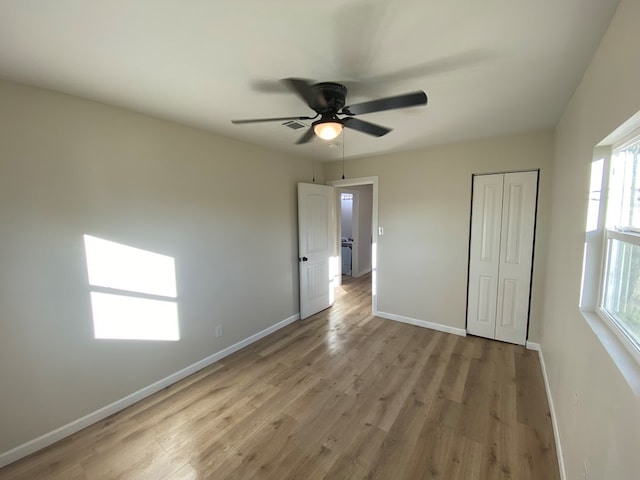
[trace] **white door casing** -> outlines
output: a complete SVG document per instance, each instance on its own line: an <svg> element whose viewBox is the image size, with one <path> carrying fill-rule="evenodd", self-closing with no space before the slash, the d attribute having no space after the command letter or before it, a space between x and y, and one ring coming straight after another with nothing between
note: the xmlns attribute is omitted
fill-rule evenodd
<svg viewBox="0 0 640 480"><path fill-rule="evenodd" d="M371 275L372 311L375 316L379 313L377 305L378 291L378 277L379 275L377 263L377 256L379 237L378 208L378 190L379 180L377 176L372 176L368 177L363 177L328 181L327 183L337 188L364 185L372 185L372 192L371 235ZM336 224L336 243L339 239L338 236L338 227ZM340 280L338 276L336 283Z"/></svg>
<svg viewBox="0 0 640 480"><path fill-rule="evenodd" d="M467 330L471 334L524 345L526 341L529 307L538 175L537 171L474 176L470 252Z"/></svg>
<svg viewBox="0 0 640 480"><path fill-rule="evenodd" d="M335 194L334 187L314 184L298 183L299 266L300 300L300 317L303 319L331 306L334 301L334 286L337 248L335 230L336 219Z"/></svg>

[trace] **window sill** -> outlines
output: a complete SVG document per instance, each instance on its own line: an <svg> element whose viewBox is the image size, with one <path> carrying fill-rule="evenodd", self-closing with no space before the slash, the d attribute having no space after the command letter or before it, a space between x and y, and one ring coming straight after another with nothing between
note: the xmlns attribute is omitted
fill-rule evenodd
<svg viewBox="0 0 640 480"><path fill-rule="evenodd" d="M601 318L594 311L581 311L581 313L599 341L612 359L614 363L623 376L636 397L640 397L640 365L628 351L622 343Z"/></svg>

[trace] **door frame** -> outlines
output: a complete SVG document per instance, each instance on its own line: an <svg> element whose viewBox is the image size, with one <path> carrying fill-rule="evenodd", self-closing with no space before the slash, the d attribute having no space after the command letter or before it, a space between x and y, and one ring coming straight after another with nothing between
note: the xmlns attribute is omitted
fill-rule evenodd
<svg viewBox="0 0 640 480"><path fill-rule="evenodd" d="M335 187L337 193L339 188L350 187L364 185L372 185L372 230L371 235L372 241L371 256L372 308L372 313L375 315L377 311L377 290L378 276L377 261L378 229L378 197L379 181L378 176L370 176L347 179L326 181L326 184ZM336 240L339 241L340 223L336 224ZM336 222L340 222L339 213L336 216ZM337 245L341 245L340 241Z"/></svg>

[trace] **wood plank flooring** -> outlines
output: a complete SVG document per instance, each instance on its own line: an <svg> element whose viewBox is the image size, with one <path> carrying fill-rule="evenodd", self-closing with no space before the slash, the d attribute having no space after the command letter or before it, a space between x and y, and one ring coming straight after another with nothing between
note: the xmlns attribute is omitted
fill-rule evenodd
<svg viewBox="0 0 640 480"><path fill-rule="evenodd" d="M348 280L337 290L335 306L307 320L297 322L144 400L33 455L0 470L0 479L279 479L519 479L559 480L553 433L537 354L520 347L475 337L461 337L372 317L369 276Z"/></svg>

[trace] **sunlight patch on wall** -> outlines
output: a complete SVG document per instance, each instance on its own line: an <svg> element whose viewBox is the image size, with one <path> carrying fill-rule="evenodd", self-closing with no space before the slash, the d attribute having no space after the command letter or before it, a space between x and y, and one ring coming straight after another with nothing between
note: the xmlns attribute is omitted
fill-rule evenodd
<svg viewBox="0 0 640 480"><path fill-rule="evenodd" d="M91 290L91 299L95 339L158 340L175 341L180 339L177 305L176 299L177 295L174 258L102 239L88 235L84 235L86 257L89 283Z"/></svg>
<svg viewBox="0 0 640 480"><path fill-rule="evenodd" d="M372 251L371 262L372 269L371 267L372 281L371 283L372 287L372 296L375 297L377 296L377 242L373 241L371 247Z"/></svg>
<svg viewBox="0 0 640 480"><path fill-rule="evenodd" d="M176 298L175 262L172 257L167 256L109 241L86 235L84 235L89 277L89 282L92 286L96 286Z"/></svg>

